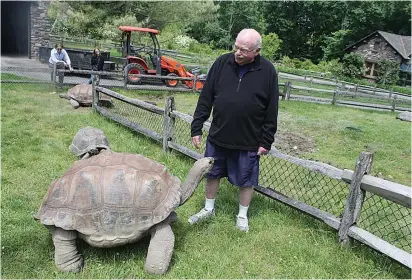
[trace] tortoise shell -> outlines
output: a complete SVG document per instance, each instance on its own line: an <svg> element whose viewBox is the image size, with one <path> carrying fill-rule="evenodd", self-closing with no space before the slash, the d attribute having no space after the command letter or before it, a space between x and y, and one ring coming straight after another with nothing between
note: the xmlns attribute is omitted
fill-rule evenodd
<svg viewBox="0 0 412 280"><path fill-rule="evenodd" d="M152 226L166 219L172 211L176 209L180 202L181 193L180 188L181 183L179 179L169 173L165 166L141 155L120 153L106 151L84 160L77 161L63 176L52 183L35 218L39 219L41 223L47 226L54 226L69 230L77 230L83 239L94 247L112 247L136 241L142 237Z"/></svg>
<svg viewBox="0 0 412 280"><path fill-rule="evenodd" d="M88 84L79 84L69 89L67 93L67 96L75 100L80 104L85 106L89 106L92 105L93 98L92 93L92 85ZM99 100L110 101L112 100L109 96L100 93Z"/></svg>
<svg viewBox="0 0 412 280"><path fill-rule="evenodd" d="M92 127L88 126L79 130L76 134L69 148L71 152L72 152L77 156L81 156L90 151L94 149L109 149L109 143L103 131L97 128Z"/></svg>

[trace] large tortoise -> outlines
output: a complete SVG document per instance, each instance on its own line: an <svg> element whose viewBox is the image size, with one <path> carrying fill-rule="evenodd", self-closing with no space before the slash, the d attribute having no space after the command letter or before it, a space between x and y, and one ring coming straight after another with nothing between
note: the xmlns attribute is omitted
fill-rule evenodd
<svg viewBox="0 0 412 280"><path fill-rule="evenodd" d="M109 149L107 139L101 137L103 131L90 127L79 130L74 139L70 149L81 158L63 176L52 183L35 218L51 230L55 251L55 264L60 270L70 272L79 272L83 266L83 258L78 252L76 246L76 238L81 238L94 247L113 247L137 241L147 234L152 233L145 265L146 272L156 274L162 274L167 271L172 256L174 245L174 236L170 224L177 219L174 210L185 202L192 194L204 175L210 170L213 164L213 158L203 158L195 162L183 183L176 177L171 175L165 166L141 155L114 152ZM86 149L85 145L90 146L91 153ZM94 155L100 149L99 153Z"/></svg>
<svg viewBox="0 0 412 280"><path fill-rule="evenodd" d="M80 107L81 106L92 106L93 99L92 90L92 85L88 84L80 84L73 87L68 90L67 94L60 94L59 96L62 98L68 99L70 102L73 108L76 109ZM99 99L99 103L102 105L109 106L113 103L111 103L111 98L108 96L104 94L100 94Z"/></svg>

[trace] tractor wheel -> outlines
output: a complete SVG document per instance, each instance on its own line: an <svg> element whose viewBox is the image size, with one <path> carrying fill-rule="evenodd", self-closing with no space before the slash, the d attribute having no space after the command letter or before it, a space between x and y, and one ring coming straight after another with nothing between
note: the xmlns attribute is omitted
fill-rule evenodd
<svg viewBox="0 0 412 280"><path fill-rule="evenodd" d="M129 84L141 84L142 82L142 78L140 77L132 76L135 74L145 74L145 71L143 67L139 64L135 63L130 63L132 64L128 64L125 68L125 73L127 76L127 80Z"/></svg>
<svg viewBox="0 0 412 280"><path fill-rule="evenodd" d="M179 81L180 80L164 80L165 83L167 87L176 87L178 85ZM166 75L169 77L178 77L178 75L174 73L170 73Z"/></svg>

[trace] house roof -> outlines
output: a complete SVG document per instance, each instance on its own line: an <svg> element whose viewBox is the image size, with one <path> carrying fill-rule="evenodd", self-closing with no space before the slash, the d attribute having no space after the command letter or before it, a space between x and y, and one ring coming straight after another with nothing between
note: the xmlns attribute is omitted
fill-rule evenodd
<svg viewBox="0 0 412 280"><path fill-rule="evenodd" d="M383 37L404 59L410 59L411 57L411 41L412 37L410 36L404 36L382 31L376 31L358 41L351 45L346 48L345 47L345 51L351 48L356 45L357 45L364 40L376 34L377 33Z"/></svg>

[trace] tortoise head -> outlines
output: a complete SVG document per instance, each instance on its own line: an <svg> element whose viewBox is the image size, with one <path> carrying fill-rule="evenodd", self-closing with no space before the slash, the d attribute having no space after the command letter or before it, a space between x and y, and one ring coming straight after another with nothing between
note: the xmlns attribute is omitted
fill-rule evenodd
<svg viewBox="0 0 412 280"><path fill-rule="evenodd" d="M79 130L76 134L70 146L70 151L74 153L78 158L84 159L97 154L103 149L110 150L108 140L104 134L102 130L92 127L88 126Z"/></svg>
<svg viewBox="0 0 412 280"><path fill-rule="evenodd" d="M212 168L215 160L211 157L206 157L200 159L195 162L193 166L190 170L185 180L181 186L181 194L180 205L184 204L187 200L193 193L196 188L202 179Z"/></svg>

